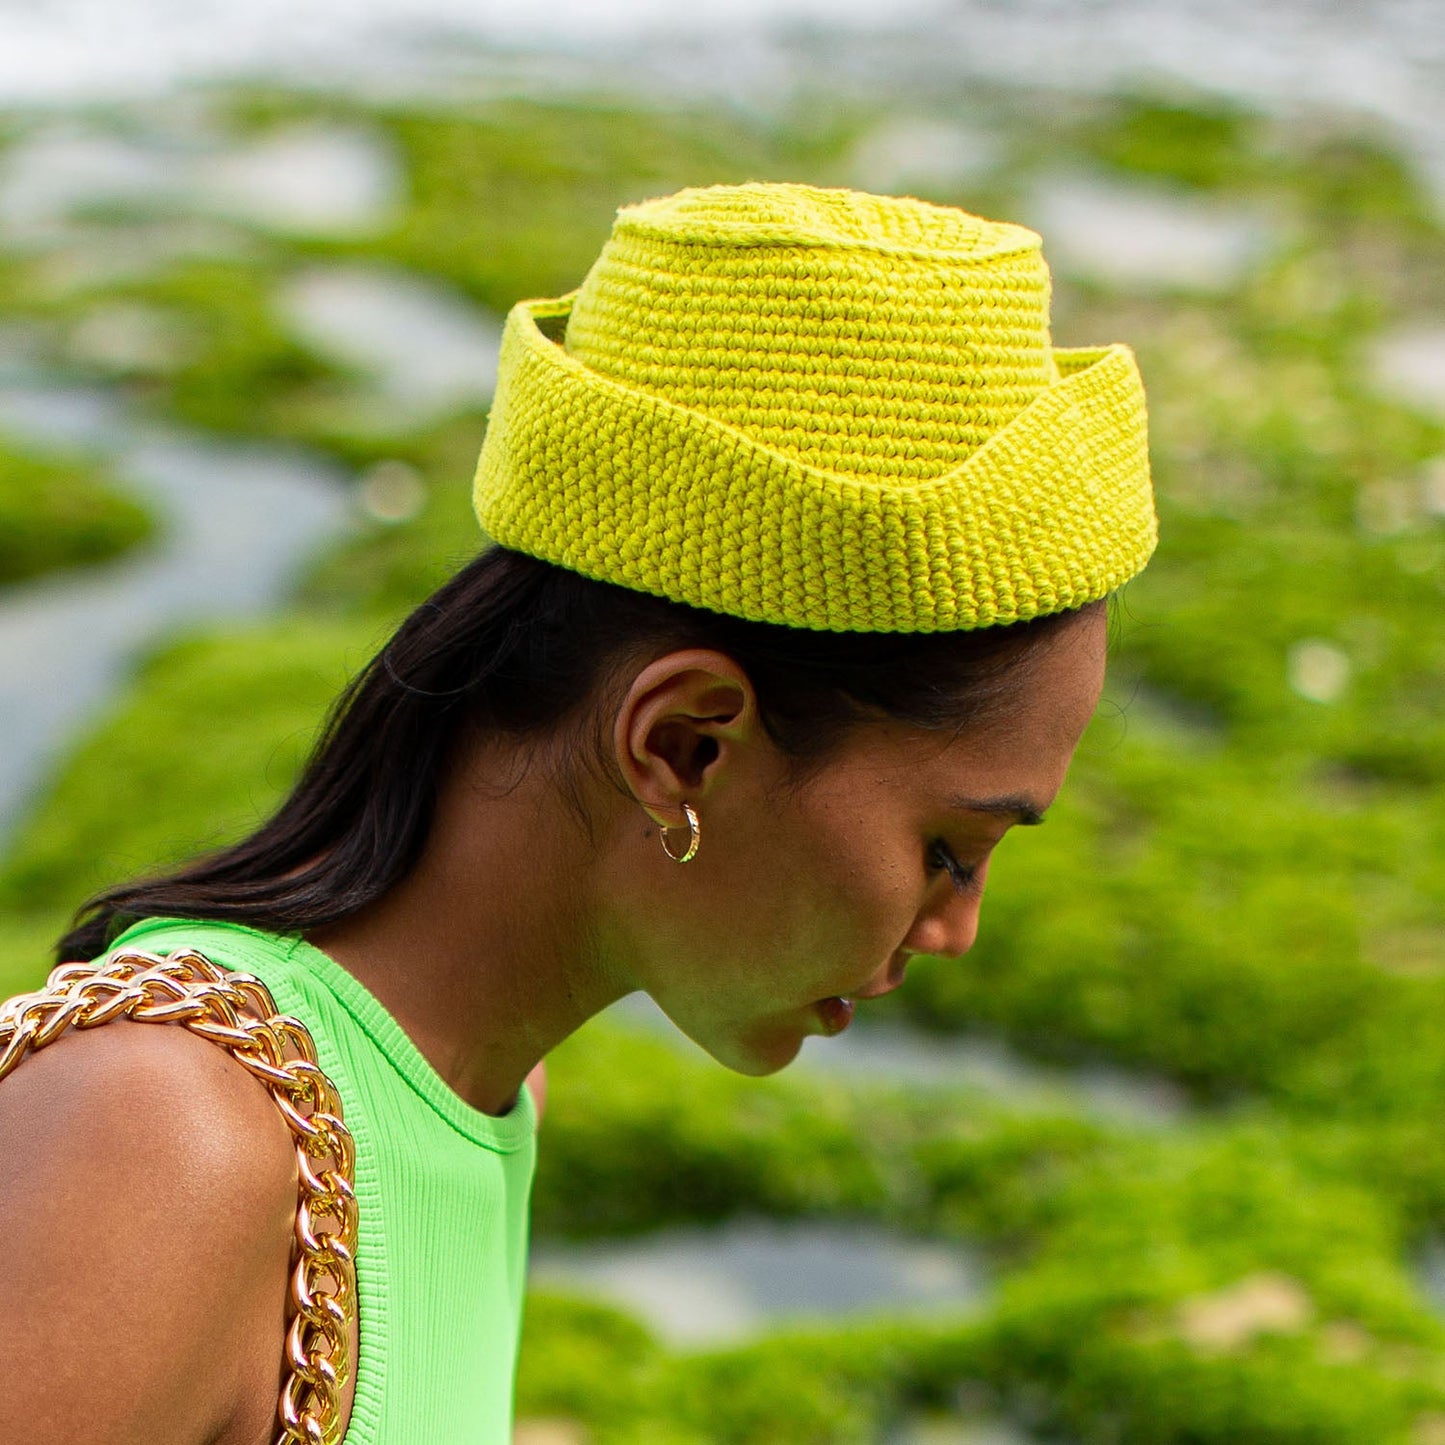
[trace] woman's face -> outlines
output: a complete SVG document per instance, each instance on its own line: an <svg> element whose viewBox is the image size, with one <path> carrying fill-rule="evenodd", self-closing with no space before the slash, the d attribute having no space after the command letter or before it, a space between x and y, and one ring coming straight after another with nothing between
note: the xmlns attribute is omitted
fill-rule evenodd
<svg viewBox="0 0 1445 1445"><path fill-rule="evenodd" d="M1102 687L1106 646L1104 609L1095 607L1052 636L1009 678L1014 693L1000 718L956 737L891 723L861 726L801 785L789 788L786 761L757 728L725 732L702 785L684 793L702 817L701 845L694 861L680 866L665 859L650 825L625 898L629 982L648 991L679 1028L720 1061L743 1074L767 1074L791 1062L808 1034L832 1034L847 1026L853 1004L897 988L911 954L962 955L974 944L991 853L1011 826L1035 823L1055 798ZM675 851L684 845L685 831L668 835Z"/></svg>

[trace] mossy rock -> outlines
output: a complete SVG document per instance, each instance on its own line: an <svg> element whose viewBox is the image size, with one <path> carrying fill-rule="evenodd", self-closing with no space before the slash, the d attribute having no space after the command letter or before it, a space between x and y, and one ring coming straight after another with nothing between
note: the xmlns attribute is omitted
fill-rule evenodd
<svg viewBox="0 0 1445 1445"><path fill-rule="evenodd" d="M261 254L248 260L190 260L160 276L112 285L86 296L161 308L185 326L189 340L183 361L161 373L132 382L132 393L154 408L202 429L233 434L263 434L310 441L307 427L301 423L310 398L348 380L346 373L292 338L274 306L273 295L282 269L276 256Z"/></svg>
<svg viewBox="0 0 1445 1445"><path fill-rule="evenodd" d="M1258 177L1261 167L1260 137L1265 125L1259 115L1225 103L1203 100L1188 102L1142 96L1106 103L1102 115L1083 124L1076 140L1092 158L1133 174L1213 190L1247 185Z"/></svg>
<svg viewBox="0 0 1445 1445"><path fill-rule="evenodd" d="M112 484L99 468L79 462L63 462L24 454L0 443L0 586L51 572L110 560L143 543L155 534L155 523L143 506Z"/></svg>
<svg viewBox="0 0 1445 1445"><path fill-rule="evenodd" d="M1376 516L1445 450L1445 429L1370 394L1367 342L1438 265L1440 239L1407 166L1368 143L1297 134L1212 105L1133 98L1048 125L1013 120L1013 151L1041 166L1060 148L1109 168L1243 199L1268 194L1304 229L1239 292L1210 304L1061 292L1071 342L1123 335L1137 342L1149 384L1164 540L1152 568L1129 591L1113 703L1089 736L1047 829L1006 843L993 870L979 946L964 960L918 964L887 1005L940 1032L987 1029L1053 1059L1106 1059L1170 1074L1210 1106L1153 1135L1001 1106L961 1088L909 1093L792 1076L753 1082L596 1023L557 1052L534 1216L539 1237L630 1233L758 1211L773 1217L858 1219L985 1248L1001 1284L980 1318L870 1322L695 1354L669 1351L625 1315L592 1302L537 1296L530 1312L518 1397L526 1414L577 1420L593 1445L878 1441L912 1409L950 1411L978 1391L1027 1429L1113 1445L1419 1445L1445 1416L1445 1341L1405 1269L1414 1242L1445 1222L1445 1150L1435 1114L1445 1085L1445 740L1438 627L1445 531L1417 505L1396 531ZM620 202L690 184L771 175L827 181L837 175L837 137L705 112L513 101L420 109L296 97L254 107L257 126L299 111L360 115L392 136L410 171L397 225L364 241L257 245L250 261L187 263L168 276L106 292L175 314L198 347L177 370L126 382L160 411L213 429L309 438L364 466L385 459L414 468L426 498L416 517L353 538L316 570L303 609L272 626L210 634L159 653L62 768L0 875L0 994L40 979L44 950L71 909L95 889L225 843L264 816L290 781L333 695L390 624L482 545L466 496L483 419L476 414L400 439L326 434L326 400L350 378L291 341L269 299L288 266L318 256L365 255L447 278L493 309L579 282ZM1348 682L1327 702L1291 683L1291 651L1312 639L1347 656Z"/></svg>
<svg viewBox="0 0 1445 1445"><path fill-rule="evenodd" d="M1109 1420L1112 1439L1140 1442L1409 1441L1416 1421L1445 1401L1445 1328L1427 1314L1403 1267L1407 1219L1399 1197L1378 1192L1363 1155L1305 1135L1264 1113L1146 1137L1074 1129L1067 1139L1045 1120L995 1110L958 1091L913 1110L885 1091L825 1089L792 1077L750 1087L766 1096L749 1104L717 1069L593 1025L556 1056L554 1096L538 1199L540 1232L546 1235L581 1193L621 1198L632 1229L670 1222L679 1200L664 1181L717 1154L731 1161L732 1189L705 1208L867 1214L901 1228L929 1217L945 1236L995 1240L989 1217L1028 1221L1025 1237L997 1255L1000 1293L975 1319L854 1322L831 1332L777 1335L731 1349L684 1355L663 1349L610 1312L547 1298L530 1322L522 1372L527 1410L579 1419L599 1441L694 1438L764 1445L771 1420L789 1420L788 1440L875 1440L907 1410L944 1406L983 1385L1002 1408L1035 1426L1083 1439ZM841 1109L858 1111L829 1144L830 1169L798 1168L823 1142L812 1124ZM877 1182L847 1201L833 1187L848 1154L847 1174ZM1055 1167L1043 1174L1009 1143L1027 1137ZM976 1206L959 1216L947 1206L961 1177ZM1037 1181L1033 1205L1019 1210L1014 1192L1021 1176ZM786 1176L807 1183L789 1204L773 1191ZM608 1382L593 1399L578 1381L595 1373ZM589 1342L574 1354L565 1342L581 1329ZM790 1370L808 1389L787 1390ZM588 1119L613 1123L610 1139ZM975 1161L959 1175L960 1149Z"/></svg>

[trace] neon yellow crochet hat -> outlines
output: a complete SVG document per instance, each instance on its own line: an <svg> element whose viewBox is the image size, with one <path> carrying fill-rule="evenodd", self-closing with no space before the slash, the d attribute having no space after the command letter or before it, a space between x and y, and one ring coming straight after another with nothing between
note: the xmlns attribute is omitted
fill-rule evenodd
<svg viewBox="0 0 1445 1445"><path fill-rule="evenodd" d="M1075 607L1103 596L1143 568L1156 542L1141 379L1127 346L1060 351L1049 341L1049 275L1034 231L929 203L785 183L691 189L621 210L604 250L578 290L558 299L519 303L506 320L495 400L475 479L476 514L494 541L600 580L748 619L822 630L928 632L999 624Z"/></svg>

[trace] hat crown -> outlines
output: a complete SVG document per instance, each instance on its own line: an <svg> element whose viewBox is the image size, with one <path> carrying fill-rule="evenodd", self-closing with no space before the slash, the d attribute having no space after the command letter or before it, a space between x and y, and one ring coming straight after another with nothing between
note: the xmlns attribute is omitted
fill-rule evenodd
<svg viewBox="0 0 1445 1445"><path fill-rule="evenodd" d="M1131 351L1123 346L1054 350L1048 336L1048 276L1034 232L922 202L786 184L694 189L621 211L605 250L577 292L517 303L506 320L495 399L475 476L475 510L491 539L584 575L717 613L820 631L929 632L1011 623L1099 599L1142 568L1156 542L1143 388Z"/></svg>
<svg viewBox="0 0 1445 1445"><path fill-rule="evenodd" d="M939 477L964 461L1059 379L1049 336L1049 276L1035 232L926 202L796 185L754 184L697 188L621 210L609 240L573 300L565 349L594 372L736 427L752 440L813 467L863 480L913 482Z"/></svg>

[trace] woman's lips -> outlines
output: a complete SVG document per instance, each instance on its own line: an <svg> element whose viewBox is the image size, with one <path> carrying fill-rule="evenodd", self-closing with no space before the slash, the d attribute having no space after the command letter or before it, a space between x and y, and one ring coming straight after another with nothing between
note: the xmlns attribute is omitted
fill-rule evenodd
<svg viewBox="0 0 1445 1445"><path fill-rule="evenodd" d="M834 1036L844 1031L852 1020L854 1012L854 1004L851 1000L836 996L823 999L814 1005L814 1010L822 1025L824 1033L830 1036Z"/></svg>
<svg viewBox="0 0 1445 1445"><path fill-rule="evenodd" d="M847 1028L853 1019L856 1001L878 998L893 991L903 983L908 959L900 954L892 959L883 980L870 986L852 991L851 997L836 996L823 999L813 1006L825 1034L832 1036L839 1034Z"/></svg>

